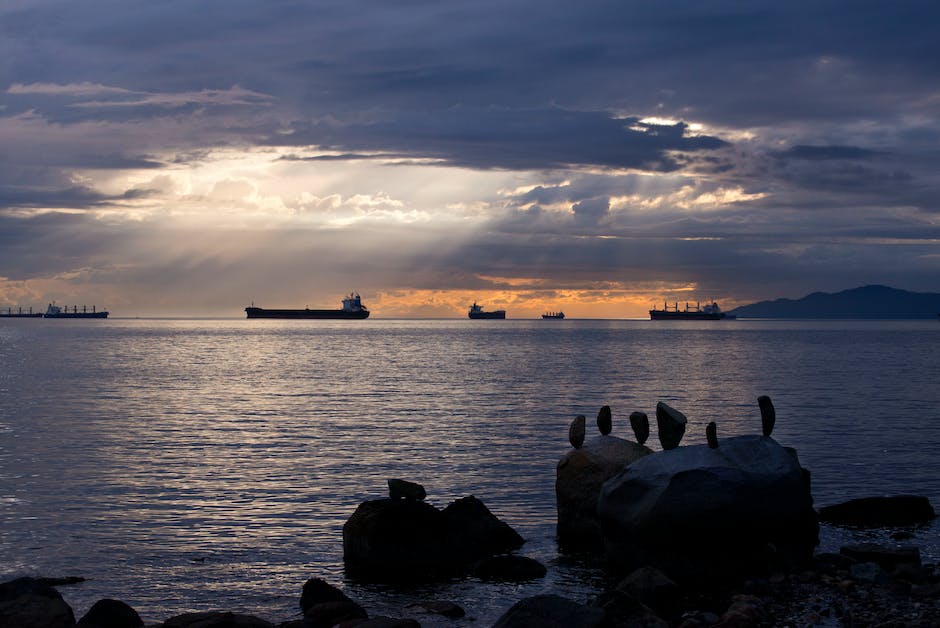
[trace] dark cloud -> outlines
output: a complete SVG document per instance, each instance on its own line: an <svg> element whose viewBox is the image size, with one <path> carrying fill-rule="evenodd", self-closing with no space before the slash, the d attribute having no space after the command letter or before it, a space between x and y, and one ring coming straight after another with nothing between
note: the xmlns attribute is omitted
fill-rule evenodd
<svg viewBox="0 0 940 628"><path fill-rule="evenodd" d="M819 160L852 160L867 159L884 155L883 151L872 150L854 146L819 146L797 145L785 150L774 153L774 156L780 159L797 159L818 161Z"/></svg>

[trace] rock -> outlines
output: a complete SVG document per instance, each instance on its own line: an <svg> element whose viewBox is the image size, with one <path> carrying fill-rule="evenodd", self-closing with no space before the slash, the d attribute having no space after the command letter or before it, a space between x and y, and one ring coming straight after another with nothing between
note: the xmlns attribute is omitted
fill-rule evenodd
<svg viewBox="0 0 940 628"><path fill-rule="evenodd" d="M910 495L898 495L896 496L880 496L860 498L821 508L819 512L820 521L840 525L872 527L914 525L928 522L937 516L927 497Z"/></svg>
<svg viewBox="0 0 940 628"><path fill-rule="evenodd" d="M416 610L439 615L450 618L460 618L465 616L465 610L460 606L453 602L447 601L422 601L407 606L405 610Z"/></svg>
<svg viewBox="0 0 940 628"><path fill-rule="evenodd" d="M775 409L769 396L763 395L757 399L761 414L762 428L763 435L767 437L771 436L775 423L776 418Z"/></svg>
<svg viewBox="0 0 940 628"><path fill-rule="evenodd" d="M777 444L773 439L757 436L743 436L726 438L718 450L701 445L668 450L637 460L602 486L597 508L609 561L625 570L644 565L657 566L674 578L696 580L739 575L743 570L765 567L771 559L791 563L809 562L818 539L818 525L808 484L794 452Z"/></svg>
<svg viewBox="0 0 940 628"><path fill-rule="evenodd" d="M871 562L864 562L851 565L849 569L850 576L857 581L869 583L874 583L884 579L886 575L881 567L877 563Z"/></svg>
<svg viewBox="0 0 940 628"><path fill-rule="evenodd" d="M716 423L713 421L706 426L706 437L708 446L713 449L718 448L717 427Z"/></svg>
<svg viewBox="0 0 940 628"><path fill-rule="evenodd" d="M602 435L589 440L581 448L570 450L559 461L556 471L557 536L560 544L566 549L600 549L602 545L600 522L596 513L596 505L601 486L610 478L617 474L627 465L652 453L651 449L633 442L615 437Z"/></svg>
<svg viewBox="0 0 940 628"><path fill-rule="evenodd" d="M610 407L607 405L603 405L599 411L596 419L598 428L602 435L609 435L612 430L612 415Z"/></svg>
<svg viewBox="0 0 940 628"><path fill-rule="evenodd" d="M498 619L492 628L598 628L604 625L605 614L602 609L582 605L557 595L549 594L526 598L516 603Z"/></svg>
<svg viewBox="0 0 940 628"><path fill-rule="evenodd" d="M648 417L646 413L637 411L630 414L630 423L636 437L637 441L640 445L644 445L649 436L650 428Z"/></svg>
<svg viewBox="0 0 940 628"><path fill-rule="evenodd" d="M517 582L537 579L546 576L547 570L544 565L534 559L522 556L510 555L502 555L487 558L480 561L473 566L472 574L482 580Z"/></svg>
<svg viewBox="0 0 940 628"><path fill-rule="evenodd" d="M615 590L602 594L594 604L601 607L605 614L604 628L668 628L669 623L660 617L650 608L632 596L620 590Z"/></svg>
<svg viewBox="0 0 940 628"><path fill-rule="evenodd" d="M921 561L919 547L912 546L891 547L874 543L860 543L842 546L839 553L860 563L875 563L889 572L901 564L921 565Z"/></svg>
<svg viewBox="0 0 940 628"><path fill-rule="evenodd" d="M669 450L677 448L684 434L687 423L687 419L684 414L673 408L663 402L658 402L656 408L656 415L658 432L661 445L664 450Z"/></svg>
<svg viewBox="0 0 940 628"><path fill-rule="evenodd" d="M212 612L186 613L170 618L164 622L162 628L274 628L274 624L251 615L237 613L216 611Z"/></svg>
<svg viewBox="0 0 940 628"><path fill-rule="evenodd" d="M138 613L130 606L118 600L110 599L101 599L96 602L78 622L78 627L101 628L141 628L144 624Z"/></svg>
<svg viewBox="0 0 940 628"><path fill-rule="evenodd" d="M413 619L407 618L392 618L384 616L377 616L377 617L366 619L359 619L343 621L337 624L338 628L421 628L420 623Z"/></svg>
<svg viewBox="0 0 940 628"><path fill-rule="evenodd" d="M456 574L466 570L473 561L495 554L511 551L522 545L524 541L513 529L493 515L480 500L471 496L454 501L441 511L424 502L409 500L375 500L362 503L343 527L344 562L348 573L354 577L379 581L420 580Z"/></svg>
<svg viewBox="0 0 940 628"><path fill-rule="evenodd" d="M761 625L766 616L766 611L760 599L754 596L740 594L734 596L732 603L713 628L748 628Z"/></svg>
<svg viewBox="0 0 940 628"><path fill-rule="evenodd" d="M584 415L578 415L572 422L569 428L569 443L576 449L580 448L585 440L586 430L586 419Z"/></svg>
<svg viewBox="0 0 940 628"><path fill-rule="evenodd" d="M681 591L676 583L660 570L646 566L634 571L616 586L616 590L628 594L663 617L669 617L679 610L678 600L681 596Z"/></svg>
<svg viewBox="0 0 940 628"><path fill-rule="evenodd" d="M310 628L330 627L339 622L354 619L363 619L368 617L366 611L337 588L319 578L311 578L305 582L299 604L304 615L306 625Z"/></svg>
<svg viewBox="0 0 940 628"><path fill-rule="evenodd" d="M19 628L70 628L76 624L73 611L56 590L38 579L23 577L0 584L0 626L7 626Z"/></svg>
<svg viewBox="0 0 940 628"><path fill-rule="evenodd" d="M45 577L37 578L36 581L42 584L54 587L64 586L81 583L86 581L85 577L70 576L66 577Z"/></svg>
<svg viewBox="0 0 940 628"><path fill-rule="evenodd" d="M426 497L426 493L425 489L422 485L415 483L399 479L387 479L390 498L394 500L405 499L417 501L423 501Z"/></svg>

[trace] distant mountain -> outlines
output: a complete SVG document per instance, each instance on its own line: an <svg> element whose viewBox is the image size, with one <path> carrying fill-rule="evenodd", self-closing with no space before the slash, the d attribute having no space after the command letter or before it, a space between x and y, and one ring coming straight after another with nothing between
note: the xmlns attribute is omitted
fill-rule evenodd
<svg viewBox="0 0 940 628"><path fill-rule="evenodd" d="M770 301L763 301L739 307L728 312L742 318L811 318L836 319L936 319L940 310L940 293L921 293L902 290L880 285L869 285L834 293L815 292L797 300L783 298Z"/></svg>

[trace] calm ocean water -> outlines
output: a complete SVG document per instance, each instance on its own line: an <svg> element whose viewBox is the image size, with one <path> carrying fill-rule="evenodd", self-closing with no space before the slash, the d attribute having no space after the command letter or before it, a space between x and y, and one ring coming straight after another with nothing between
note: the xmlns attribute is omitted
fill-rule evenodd
<svg viewBox="0 0 940 628"><path fill-rule="evenodd" d="M866 495L911 492L927 495L940 509L940 325L935 321L772 321L686 322L542 320L359 321L138 320L66 321L0 319L0 577L81 575L89 581L61 590L80 617L101 596L130 602L149 623L181 612L223 609L251 612L274 622L297 618L300 589L305 579L318 575L339 586L371 612L397 615L415 599L452 599L486 625L521 597L552 591L585 602L604 585L602 572L587 562L558 554L554 541L554 477L556 461L567 450L567 424L580 412L592 420L601 404L613 407L615 435L632 438L627 418L634 409L652 413L662 399L690 417L685 444L703 443L706 423L715 420L721 437L760 431L757 395L770 394L778 411L775 439L798 450L803 465L811 470L817 506ZM361 500L384 497L389 476L421 482L436 506L473 493L528 540L521 552L548 564L548 578L525 585L487 584L470 578L406 591L347 581L343 572L341 526ZM914 533L928 560L940 560L937 525ZM824 528L823 549L832 549L856 534ZM427 625L467 622L421 619Z"/></svg>

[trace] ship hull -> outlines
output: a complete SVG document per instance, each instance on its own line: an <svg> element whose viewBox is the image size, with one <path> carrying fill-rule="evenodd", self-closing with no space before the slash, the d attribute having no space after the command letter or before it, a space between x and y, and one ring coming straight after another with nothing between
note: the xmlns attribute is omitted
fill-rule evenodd
<svg viewBox="0 0 940 628"><path fill-rule="evenodd" d="M105 311L101 312L64 312L53 314L45 313L42 318L69 319L104 319L108 317L109 313L110 312Z"/></svg>
<svg viewBox="0 0 940 628"><path fill-rule="evenodd" d="M664 311L656 310L649 310L650 320L734 320L735 316L723 313L687 312Z"/></svg>
<svg viewBox="0 0 940 628"><path fill-rule="evenodd" d="M501 311L485 312L472 312L467 315L471 319L505 319L506 315L505 311L499 310Z"/></svg>
<svg viewBox="0 0 940 628"><path fill-rule="evenodd" d="M13 312L15 313L0 312L0 318L39 318L43 317L43 313L40 312L36 313L21 313Z"/></svg>
<svg viewBox="0 0 940 628"><path fill-rule="evenodd" d="M248 319L262 318L267 319L309 319L322 320L327 319L350 320L359 320L368 318L371 313L367 310L356 311L334 310L290 309L267 309L255 307L246 307L245 311Z"/></svg>

